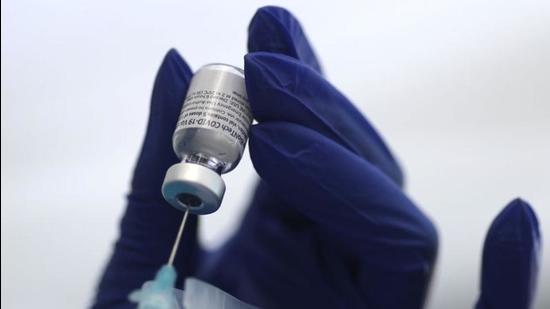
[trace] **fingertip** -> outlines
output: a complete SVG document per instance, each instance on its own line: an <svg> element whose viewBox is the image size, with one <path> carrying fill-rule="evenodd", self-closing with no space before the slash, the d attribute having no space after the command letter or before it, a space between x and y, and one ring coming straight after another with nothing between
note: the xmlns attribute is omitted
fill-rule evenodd
<svg viewBox="0 0 550 309"><path fill-rule="evenodd" d="M539 266L540 244L540 234L537 217L529 203L519 197L509 203L494 219L487 234L483 248L481 293L476 308L529 308L535 292Z"/></svg>
<svg viewBox="0 0 550 309"><path fill-rule="evenodd" d="M338 102L334 97L337 90L318 73L294 58L284 55L266 52L255 52L245 55L245 69L247 93L249 97L253 114L258 121L274 119L281 120L289 117L299 119L306 117L311 114L312 110L304 107L305 103L301 102L304 98L311 99L318 99L308 104L320 108L324 106L323 102L331 100Z"/></svg>
<svg viewBox="0 0 550 309"><path fill-rule="evenodd" d="M177 65L184 75L188 77L193 75L193 73L190 67L184 59L176 48L170 48L165 57L165 61L171 61Z"/></svg>
<svg viewBox="0 0 550 309"><path fill-rule="evenodd" d="M185 94L184 91L193 74L190 68L175 48L171 48L165 55L158 70L153 91L153 97L156 91L169 92L180 97ZM181 100L173 100L177 101Z"/></svg>
<svg viewBox="0 0 550 309"><path fill-rule="evenodd" d="M507 204L499 214L495 218L492 223L487 235L487 243L490 245L494 244L529 243L538 242L540 235L538 220L534 211L531 207L528 202L520 198L516 198Z"/></svg>
<svg viewBox="0 0 550 309"><path fill-rule="evenodd" d="M282 71L291 67L297 66L307 68L304 64L294 58L290 57L286 55L262 51L252 52L245 55L245 73L248 64L249 70L255 67L257 71L259 68L269 72L272 71ZM258 72L262 72L260 69Z"/></svg>
<svg viewBox="0 0 550 309"><path fill-rule="evenodd" d="M183 59L177 50L177 49L172 47L172 48L169 49L164 58L164 61L169 60L169 59L172 60L185 63Z"/></svg>
<svg viewBox="0 0 550 309"><path fill-rule="evenodd" d="M170 49L165 55L156 76L152 93L147 128L141 151L134 173L132 184L132 194L145 198L163 200L159 187L160 188L166 169L172 164L176 162L177 158L171 146L171 139L190 80L193 74L190 68L175 49Z"/></svg>
<svg viewBox="0 0 550 309"><path fill-rule="evenodd" d="M190 68L180 55L176 49L172 48L165 55L159 68L155 79L151 101L151 117L157 113L164 113L163 118L173 118L177 117L178 111L182 104L188 85L193 74ZM150 121L154 119L150 117ZM175 115L172 114L176 111Z"/></svg>
<svg viewBox="0 0 550 309"><path fill-rule="evenodd" d="M246 55L244 69L247 77L245 81L251 109L255 119L261 121L283 119L285 114L288 117L303 117L309 112L305 111L291 111L286 108L290 103L288 103L300 97L292 95L297 85L296 80L303 80L306 72L298 72L303 69L313 72L298 61L285 55L263 52L255 52ZM293 104L293 109L301 109L302 104ZM306 85L303 87L310 87L310 85Z"/></svg>
<svg viewBox="0 0 550 309"><path fill-rule="evenodd" d="M257 10L250 23L248 31L249 35L248 42L248 48L249 52L254 52L263 51L283 54L298 59L320 73L322 72L321 67L313 49L310 44L298 20L287 10L281 7L273 6L264 6Z"/></svg>

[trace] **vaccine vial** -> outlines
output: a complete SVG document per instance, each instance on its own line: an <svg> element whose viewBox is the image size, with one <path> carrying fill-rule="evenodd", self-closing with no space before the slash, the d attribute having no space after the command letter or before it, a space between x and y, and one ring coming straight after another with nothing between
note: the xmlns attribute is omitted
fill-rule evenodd
<svg viewBox="0 0 550 309"><path fill-rule="evenodd" d="M225 191L225 184L220 175L235 168L242 156L248 137L248 132L252 117L247 97L243 70L230 65L214 63L206 65L200 68L193 77L189 86L172 140L174 150L181 162L170 167L166 173L162 189L163 196L171 205L183 211L187 210L195 214L206 214L214 212L219 208Z"/></svg>

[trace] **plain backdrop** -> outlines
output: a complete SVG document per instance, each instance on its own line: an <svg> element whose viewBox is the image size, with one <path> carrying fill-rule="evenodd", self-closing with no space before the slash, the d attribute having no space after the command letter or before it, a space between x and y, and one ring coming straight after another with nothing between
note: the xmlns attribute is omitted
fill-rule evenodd
<svg viewBox="0 0 550 309"><path fill-rule="evenodd" d="M246 44L247 26L257 7L267 4L263 1L78 1L2 0L1 127L1 308L82 308L89 304L96 282L117 235L117 226L124 208L132 170L144 134L151 88L159 63L168 49L175 46L194 69L208 62L225 62L242 67ZM470 308L478 296L481 248L488 225L507 202L520 195L534 206L541 223L545 250L550 250L550 110L550 1L490 1L484 0L378 1L272 1L291 10L301 20L330 80L354 102L382 133L406 170L408 194L428 213L438 227L441 243L438 264L428 308ZM247 155L237 169L225 177L228 187L222 210L202 218L201 237L207 247L216 247L232 234L241 217L257 177ZM550 253L541 258L537 309L550 307Z"/></svg>

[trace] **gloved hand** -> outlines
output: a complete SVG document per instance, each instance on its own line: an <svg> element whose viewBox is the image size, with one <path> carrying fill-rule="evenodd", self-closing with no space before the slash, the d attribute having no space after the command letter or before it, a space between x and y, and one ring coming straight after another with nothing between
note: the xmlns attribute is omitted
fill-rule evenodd
<svg viewBox="0 0 550 309"><path fill-rule="evenodd" d="M249 27L248 54L245 58L245 71L248 95L253 114L258 123L251 128L249 147L253 164L261 179L255 190L251 204L237 233L220 249L213 252L202 250L197 241L197 217L190 216L176 264L179 285L186 276L195 276L220 288L248 303L264 308L421 308L425 300L436 258L437 234L433 224L404 193L402 172L382 139L357 109L322 76L320 65L297 20L282 8L265 7L258 10ZM159 71L154 87L148 129L135 171L126 211L121 224L120 237L99 286L94 308L131 308L126 295L152 278L160 266L166 262L182 213L169 206L162 197L160 190L165 171L178 160L171 147L171 138L192 72L178 54L172 50L167 55ZM496 220L488 234L484 250L482 286L478 308L528 308L534 288L539 235L535 215L526 203L516 199Z"/></svg>
<svg viewBox="0 0 550 309"><path fill-rule="evenodd" d="M539 256L541 249L539 226L537 218L534 212L526 202L520 199L515 199L506 206L494 220L489 229L484 243L481 280L481 293L475 309L516 308L520 309L529 308L536 290L536 283L539 267Z"/></svg>

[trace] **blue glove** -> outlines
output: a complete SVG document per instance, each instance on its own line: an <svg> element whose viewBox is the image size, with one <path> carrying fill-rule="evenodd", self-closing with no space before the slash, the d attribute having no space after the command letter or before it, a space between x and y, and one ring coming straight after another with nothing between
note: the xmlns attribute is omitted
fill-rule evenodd
<svg viewBox="0 0 550 309"><path fill-rule="evenodd" d="M538 221L534 212L524 200L516 199L510 203L494 220L487 234L484 246L483 253L481 284L481 294L475 309L507 308L514 309L530 308L531 303L536 289L536 283L539 267L539 256L541 248L540 235Z"/></svg>
<svg viewBox="0 0 550 309"><path fill-rule="evenodd" d="M220 249L213 252L202 250L197 241L197 217L191 214L175 264L179 272L178 285L189 275L210 283L246 302L264 308L421 308L425 300L436 258L437 234L433 224L409 199L402 190L403 178L400 168L381 138L360 112L321 75L320 65L297 20L285 10L274 7L264 7L257 12L250 25L248 47L250 53L244 58L247 90L253 114L258 123L251 128L249 148L254 167L262 179L257 186L250 206L237 233ZM178 161L171 147L171 138L192 72L178 54L172 50L167 55L159 71L153 92L148 130L135 171L127 209L122 221L119 239L99 286L94 308L131 308L126 295L153 277L160 266L166 262L182 214L168 205L162 197L160 190L165 170ZM495 294L518 286L514 282L505 287L501 278L495 277L493 267L504 268L500 276L534 280L537 271L530 268L537 253L535 246L521 254L521 264L501 258L498 264L485 265L498 258L499 250L514 250L515 246L524 246L523 242L511 242L508 249L491 245L503 239L488 237L485 248L483 286L478 308L493 308ZM531 231L533 236L538 235L534 214L524 202L514 202L502 220L513 231L516 227ZM528 306L531 292L516 299L520 309ZM532 214L531 226L522 220L524 213ZM527 292L535 290L530 284L520 287Z"/></svg>

